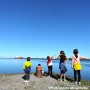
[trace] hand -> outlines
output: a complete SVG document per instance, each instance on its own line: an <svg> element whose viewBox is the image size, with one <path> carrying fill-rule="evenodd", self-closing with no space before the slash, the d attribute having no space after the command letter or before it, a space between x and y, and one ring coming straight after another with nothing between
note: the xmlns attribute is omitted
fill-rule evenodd
<svg viewBox="0 0 90 90"><path fill-rule="evenodd" d="M53 55L53 57L56 57L56 55Z"/></svg>
<svg viewBox="0 0 90 90"><path fill-rule="evenodd" d="M52 58L55 58L56 56L57 55L53 55Z"/></svg>
<svg viewBox="0 0 90 90"><path fill-rule="evenodd" d="M69 59L70 58L66 58L67 62Z"/></svg>

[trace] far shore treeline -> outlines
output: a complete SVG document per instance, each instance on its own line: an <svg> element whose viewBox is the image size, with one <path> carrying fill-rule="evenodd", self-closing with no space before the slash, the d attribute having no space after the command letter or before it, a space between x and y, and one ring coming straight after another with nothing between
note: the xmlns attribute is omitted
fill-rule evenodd
<svg viewBox="0 0 90 90"><path fill-rule="evenodd" d="M30 58L33 60L46 60L48 58ZM27 59L25 58L0 58L1 59ZM54 58L53 60L60 60L55 58ZM69 60L72 60L72 58L69 58ZM83 60L87 60L85 59L80 59ZM89 58L88 60L90 60Z"/></svg>

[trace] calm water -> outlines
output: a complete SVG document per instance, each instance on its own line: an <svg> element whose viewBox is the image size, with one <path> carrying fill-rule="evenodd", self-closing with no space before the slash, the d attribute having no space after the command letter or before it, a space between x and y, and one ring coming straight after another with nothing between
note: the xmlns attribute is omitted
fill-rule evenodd
<svg viewBox="0 0 90 90"><path fill-rule="evenodd" d="M27 60L23 59L19 59L21 60L17 59L0 59L0 74L15 73L23 73L23 63ZM81 72L82 78L82 79L89 80L90 80L90 70L89 72L90 68L90 61L84 60L82 62L81 60L82 68ZM32 64L32 68L31 72L35 72L36 70L36 66L39 64L41 64L42 68L43 66L44 71L46 71L47 73L48 70L46 62L48 61L44 60L31 60ZM59 74L60 73L59 64L59 60L53 60L53 71L54 73L58 73ZM68 76L74 77L73 76L73 69L71 67L71 60L70 60L68 61L67 61L66 65L68 70L66 74Z"/></svg>

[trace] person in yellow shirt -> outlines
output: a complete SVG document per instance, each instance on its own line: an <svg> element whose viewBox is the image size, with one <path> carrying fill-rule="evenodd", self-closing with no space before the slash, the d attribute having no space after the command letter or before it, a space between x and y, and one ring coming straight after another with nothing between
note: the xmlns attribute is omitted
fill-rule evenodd
<svg viewBox="0 0 90 90"><path fill-rule="evenodd" d="M23 69L25 73L26 78L25 76L25 82L29 82L31 69L32 65L31 61L30 63L31 58L29 57L27 57L27 60L24 64Z"/></svg>

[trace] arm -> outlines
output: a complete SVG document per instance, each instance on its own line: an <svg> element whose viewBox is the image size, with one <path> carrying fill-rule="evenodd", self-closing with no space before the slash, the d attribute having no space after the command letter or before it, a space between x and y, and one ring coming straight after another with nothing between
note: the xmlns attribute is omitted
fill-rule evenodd
<svg viewBox="0 0 90 90"><path fill-rule="evenodd" d="M65 56L66 60L68 60L70 59Z"/></svg>
<svg viewBox="0 0 90 90"><path fill-rule="evenodd" d="M88 59L86 60L90 59L83 56L79 56L81 60L82 59Z"/></svg>
<svg viewBox="0 0 90 90"><path fill-rule="evenodd" d="M57 55L59 56L55 59L60 59L60 55Z"/></svg>
<svg viewBox="0 0 90 90"><path fill-rule="evenodd" d="M24 71L26 67L25 63L24 62L23 69Z"/></svg>
<svg viewBox="0 0 90 90"><path fill-rule="evenodd" d="M72 62L71 66L73 69L73 65L74 59L72 56Z"/></svg>
<svg viewBox="0 0 90 90"><path fill-rule="evenodd" d="M30 61L30 69L32 67L32 63Z"/></svg>
<svg viewBox="0 0 90 90"><path fill-rule="evenodd" d="M70 59L66 57L67 62L68 60Z"/></svg>
<svg viewBox="0 0 90 90"><path fill-rule="evenodd" d="M54 54L51 58L53 59L53 58L57 56L55 55Z"/></svg>

